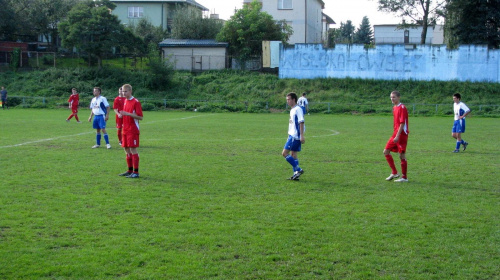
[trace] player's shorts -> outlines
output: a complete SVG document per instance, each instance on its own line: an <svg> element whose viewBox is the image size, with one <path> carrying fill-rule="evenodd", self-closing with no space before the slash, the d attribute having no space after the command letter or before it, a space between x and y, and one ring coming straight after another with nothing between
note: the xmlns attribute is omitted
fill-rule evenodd
<svg viewBox="0 0 500 280"><path fill-rule="evenodd" d="M455 120L452 129L452 133L464 133L465 131L465 120L463 119L459 120Z"/></svg>
<svg viewBox="0 0 500 280"><path fill-rule="evenodd" d="M394 141L395 135L391 136L391 137L388 141L385 147L386 150L390 150L392 152L402 153L406 153L407 142L408 140L408 135L403 133L400 136L399 141L396 143L394 143Z"/></svg>
<svg viewBox="0 0 500 280"><path fill-rule="evenodd" d="M131 133L124 133L126 134L122 134L122 147L127 148L135 148L139 147L139 134Z"/></svg>
<svg viewBox="0 0 500 280"><path fill-rule="evenodd" d="M286 143L285 142L284 149L286 150L300 152L301 150L301 144L300 140L295 139L291 136L289 134L289 136Z"/></svg>
<svg viewBox="0 0 500 280"><path fill-rule="evenodd" d="M106 123L105 118L104 120L105 115L96 115L94 116L93 127L95 129L105 129L106 127Z"/></svg>
<svg viewBox="0 0 500 280"><path fill-rule="evenodd" d="M73 114L79 113L78 112L78 107L72 107L71 109Z"/></svg>
<svg viewBox="0 0 500 280"><path fill-rule="evenodd" d="M116 124L116 128L118 129L122 129L123 125L123 118L119 118L118 116L115 116Z"/></svg>

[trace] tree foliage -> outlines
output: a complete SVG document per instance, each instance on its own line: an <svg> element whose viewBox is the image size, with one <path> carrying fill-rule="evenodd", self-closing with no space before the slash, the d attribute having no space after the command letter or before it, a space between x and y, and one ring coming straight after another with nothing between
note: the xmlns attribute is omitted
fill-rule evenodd
<svg viewBox="0 0 500 280"><path fill-rule="evenodd" d="M357 44L369 44L373 43L373 31L368 18L367 16L364 16L361 23L359 27L354 34L354 43Z"/></svg>
<svg viewBox="0 0 500 280"><path fill-rule="evenodd" d="M106 53L111 52L112 48L126 44L129 46L136 41L132 32L125 30L116 16L111 14L110 10L114 9L115 5L108 0L86 0L79 3L71 9L67 16L67 19L59 24L59 30L61 34L63 46L70 48L74 47L90 56L96 58L99 67L102 67L102 59Z"/></svg>
<svg viewBox="0 0 500 280"><path fill-rule="evenodd" d="M253 55L260 55L262 52L262 41L266 40L287 42L293 33L292 28L283 21L276 22L268 13L261 11L261 4L254 0L253 2L238 10L226 23L220 32L217 36L217 41L229 42L229 53L235 56L241 61L247 61Z"/></svg>
<svg viewBox="0 0 500 280"><path fill-rule="evenodd" d="M198 11L188 7L182 7L177 10L174 17L172 30L171 37L178 39L215 39L217 35L223 27L223 21L217 19L205 18Z"/></svg>
<svg viewBox="0 0 500 280"><path fill-rule="evenodd" d="M347 22L342 22L340 23L340 27L338 29L334 29L330 31L330 35L334 38L334 42L336 43L343 44L351 44L354 42L354 38L355 28L353 25L351 20L347 20Z"/></svg>
<svg viewBox="0 0 500 280"><path fill-rule="evenodd" d="M135 34L135 36L141 39L143 43L139 50L140 53L145 54L148 52L148 47L152 44L158 45L161 41L169 36L166 30L165 30L160 26L154 26L149 20L145 18L141 18L135 25L130 26L131 31Z"/></svg>
<svg viewBox="0 0 500 280"><path fill-rule="evenodd" d="M49 43L54 43L55 38L58 36L57 29L57 23L63 19L71 8L78 0L0 0L0 31L1 29L0 39L9 40L17 40L28 41L35 40L38 35L43 35Z"/></svg>
<svg viewBox="0 0 500 280"><path fill-rule="evenodd" d="M496 49L500 48L500 0L450 0L446 8L446 14L445 31L447 31L448 43L449 47L453 48L460 44L487 44L489 48Z"/></svg>
<svg viewBox="0 0 500 280"><path fill-rule="evenodd" d="M442 10L445 4L446 0L378 0L378 10L398 14L402 20L401 28L406 28L418 26L422 26L421 40L420 43L424 45L427 35L427 29L429 25L435 25L439 17L443 14ZM405 23L407 19L409 19L409 23Z"/></svg>

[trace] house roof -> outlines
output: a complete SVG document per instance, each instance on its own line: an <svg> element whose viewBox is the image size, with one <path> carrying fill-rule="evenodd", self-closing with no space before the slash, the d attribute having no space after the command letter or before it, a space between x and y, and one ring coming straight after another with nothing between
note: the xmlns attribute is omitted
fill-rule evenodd
<svg viewBox="0 0 500 280"><path fill-rule="evenodd" d="M111 2L124 3L184 3L192 5L197 7L203 10L204 11L209 11L209 9L198 3L194 0L111 0Z"/></svg>
<svg viewBox="0 0 500 280"><path fill-rule="evenodd" d="M229 44L225 42L217 42L216 40L210 39L197 40L193 39L166 39L158 44L161 47L228 47Z"/></svg>
<svg viewBox="0 0 500 280"><path fill-rule="evenodd" d="M321 14L325 17L325 18L328 24L336 24L335 22L331 17L324 13Z"/></svg>

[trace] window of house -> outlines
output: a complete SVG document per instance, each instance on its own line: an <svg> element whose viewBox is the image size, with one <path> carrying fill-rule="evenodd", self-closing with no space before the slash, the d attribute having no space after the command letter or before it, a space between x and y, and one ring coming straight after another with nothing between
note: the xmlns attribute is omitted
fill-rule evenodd
<svg viewBox="0 0 500 280"><path fill-rule="evenodd" d="M278 9L293 9L292 0L278 0Z"/></svg>
<svg viewBox="0 0 500 280"><path fill-rule="evenodd" d="M128 17L131 18L139 18L143 17L143 7L128 7Z"/></svg>

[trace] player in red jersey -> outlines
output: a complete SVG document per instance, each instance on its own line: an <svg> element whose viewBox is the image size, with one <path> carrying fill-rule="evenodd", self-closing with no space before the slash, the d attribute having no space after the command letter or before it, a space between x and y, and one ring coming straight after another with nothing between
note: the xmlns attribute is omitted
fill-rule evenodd
<svg viewBox="0 0 500 280"><path fill-rule="evenodd" d="M121 112L123 122L122 137L122 146L126 153L126 159L128 167L128 171L118 175L121 176L125 176L128 178L139 178L139 155L137 149L139 146L139 136L140 132L139 127L139 121L143 119L143 115L141 103L137 99L132 96L132 86L128 84L122 85L122 91L125 98L123 109Z"/></svg>
<svg viewBox="0 0 500 280"><path fill-rule="evenodd" d="M123 107L125 99L122 92L122 88L120 86L118 96L114 99L113 108L116 115L115 114L115 119L117 131L117 135L120 146L122 143L122 131L123 121L121 113L120 113L123 109Z"/></svg>
<svg viewBox="0 0 500 280"><path fill-rule="evenodd" d="M398 91L394 91L389 95L394 106L393 109L393 115L394 119L393 121L394 131L391 137L388 141L383 152L389 165L392 170L392 172L390 176L385 179L388 181L400 177L396 168L391 152L398 152L400 156L402 173L402 177L394 181L397 182L408 182L407 173L407 169L406 150L409 132L408 125L408 111L405 105L400 102L400 94Z"/></svg>
<svg viewBox="0 0 500 280"><path fill-rule="evenodd" d="M72 111L72 113L66 120L66 122L70 122L70 119L74 116L77 122L78 123L82 123L79 120L77 113L78 113L79 99L79 95L76 88L72 88L72 93L68 99L69 107Z"/></svg>

